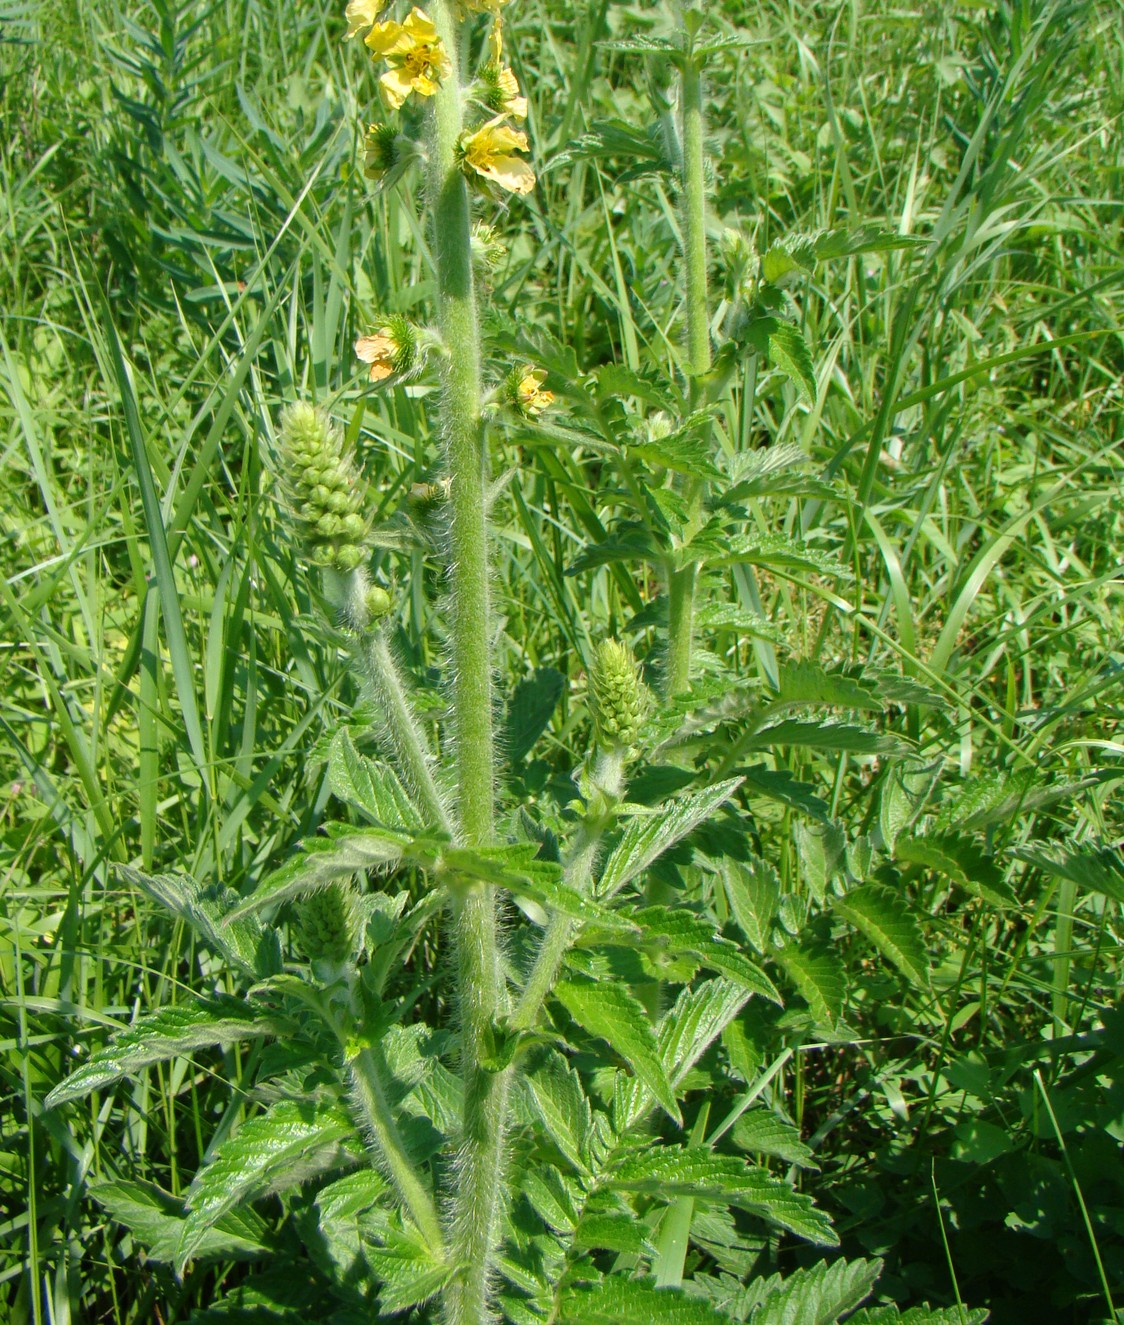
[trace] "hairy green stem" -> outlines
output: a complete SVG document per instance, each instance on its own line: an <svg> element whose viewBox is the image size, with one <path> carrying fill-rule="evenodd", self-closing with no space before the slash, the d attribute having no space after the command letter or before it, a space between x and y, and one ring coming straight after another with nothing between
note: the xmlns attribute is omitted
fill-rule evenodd
<svg viewBox="0 0 1124 1325"><path fill-rule="evenodd" d="M386 1092L385 1082L389 1073L379 1049L365 1049L348 1064L354 1097L373 1141L377 1167L390 1179L402 1202L436 1257L444 1258L444 1241L438 1211L432 1192L416 1169L407 1152Z"/></svg>
<svg viewBox="0 0 1124 1325"><path fill-rule="evenodd" d="M384 633L381 628L375 627L363 638L362 653L364 666L387 725L387 731L400 766L413 793L419 798L432 825L452 834L452 824L433 776L431 756L423 733L418 723Z"/></svg>
<svg viewBox="0 0 1124 1325"><path fill-rule="evenodd" d="M453 75L444 81L435 96L428 184L437 284L439 325L445 348L442 421L450 481L451 528L452 640L459 838L468 846L488 844L494 836L494 765L487 529L487 455L481 416L480 348L471 251L471 219L467 185L457 161L457 142L464 128L458 0L437 0L430 12L453 63ZM453 1201L451 1235L456 1270L444 1297L448 1325L480 1325L492 1318L489 1303L490 1280L502 1223L504 1142L510 1073L490 1071L487 1065L496 1021L507 1000L497 942L496 900L491 886L477 885L453 893L464 1092L463 1133Z"/></svg>
<svg viewBox="0 0 1124 1325"><path fill-rule="evenodd" d="M519 1000L511 1016L510 1027L515 1032L528 1030L535 1024L540 1008L553 987L566 952L572 942L578 926L576 921L556 911L550 918L534 963ZM564 879L568 886L583 894L588 893L602 838L611 817L600 813L589 817L580 825L565 868ZM621 749L601 755L594 776L595 784L613 801L621 797L624 759Z"/></svg>
<svg viewBox="0 0 1124 1325"><path fill-rule="evenodd" d="M686 273L687 365L692 409L697 406L701 392L701 379L711 368L707 274L706 211L704 168L704 126L701 64L698 58L688 54L684 64L681 83L682 227ZM669 633L665 693L671 697L689 686L694 626L697 565L693 563L668 571ZM702 483L694 482L688 489L689 522L697 521L703 498Z"/></svg>

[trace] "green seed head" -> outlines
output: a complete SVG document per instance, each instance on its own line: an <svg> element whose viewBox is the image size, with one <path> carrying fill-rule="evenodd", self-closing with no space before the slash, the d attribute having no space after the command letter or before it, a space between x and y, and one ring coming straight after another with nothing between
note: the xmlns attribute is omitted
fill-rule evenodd
<svg viewBox="0 0 1124 1325"><path fill-rule="evenodd" d="M351 885L335 882L308 897L297 907L297 935L302 949L312 962L324 964L332 968L341 968L350 964L354 957L358 938L359 920L355 893Z"/></svg>
<svg viewBox="0 0 1124 1325"><path fill-rule="evenodd" d="M628 747L635 742L640 732L646 708L644 688L639 676L637 666L628 647L614 640L605 640L600 644L590 675L592 704L598 740L605 749Z"/></svg>
<svg viewBox="0 0 1124 1325"><path fill-rule="evenodd" d="M366 557L367 524L362 513L363 491L348 457L344 453L343 437L324 411L300 401L283 412L280 430L279 469L286 502L294 517L314 564L343 571L355 570Z"/></svg>

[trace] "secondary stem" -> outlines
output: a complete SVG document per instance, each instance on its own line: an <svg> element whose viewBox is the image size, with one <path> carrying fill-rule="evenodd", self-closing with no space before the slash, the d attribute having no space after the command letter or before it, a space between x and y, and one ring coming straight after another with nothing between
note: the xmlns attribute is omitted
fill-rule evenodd
<svg viewBox="0 0 1124 1325"><path fill-rule="evenodd" d="M467 186L455 156L463 125L459 21L456 0L438 0L431 12L454 69L435 95L427 197L432 218L440 329L445 345L442 421L451 489L452 643L459 831L465 846L489 844L494 834L494 772L487 535L487 457L481 417L480 350L471 253L471 221ZM454 930L456 939L464 1097L463 1138L453 1202L451 1235L456 1271L444 1298L448 1325L480 1325L490 1319L489 1283L502 1220L503 1155L509 1073L490 1071L486 1065L493 1030L505 996L496 932L496 903L492 887L454 888Z"/></svg>
<svg viewBox="0 0 1124 1325"><path fill-rule="evenodd" d="M362 1050L349 1065L354 1097L362 1111L374 1142L378 1166L392 1182L402 1202L435 1255L440 1258L444 1255L443 1235L433 1194L413 1165L401 1137L394 1114L386 1095L385 1078L388 1074L380 1050Z"/></svg>
<svg viewBox="0 0 1124 1325"><path fill-rule="evenodd" d="M701 392L701 378L711 367L707 278L706 212L703 139L704 131L701 66L696 56L687 55L682 72L681 93L681 129L683 190L682 211L683 244L686 270L687 352L691 407L696 409ZM665 690L670 697L686 689L689 683L694 624L697 565L692 563L669 572L669 638ZM688 488L689 525L697 520L703 497L702 483L694 480Z"/></svg>
<svg viewBox="0 0 1124 1325"><path fill-rule="evenodd" d="M383 631L377 627L363 639L363 660L377 700L387 724L388 733L400 766L412 791L421 801L432 825L451 833L451 822L433 776L429 751L410 703Z"/></svg>

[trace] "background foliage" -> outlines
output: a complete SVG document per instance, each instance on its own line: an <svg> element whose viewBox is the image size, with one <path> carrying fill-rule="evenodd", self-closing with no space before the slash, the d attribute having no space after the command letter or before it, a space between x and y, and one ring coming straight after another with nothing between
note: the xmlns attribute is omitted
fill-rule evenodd
<svg viewBox="0 0 1124 1325"><path fill-rule="evenodd" d="M770 1067L764 1098L789 1116L811 1153L800 1182L833 1217L847 1253L886 1260L879 1291L903 1302L989 1306L994 1322L1103 1320L1124 1300L1124 1035L1119 999L1123 11L1118 3L715 6L753 45L717 54L707 72L715 241L726 226L753 237L759 252L792 233L869 225L928 241L922 247L818 261L788 288L815 380L806 395L780 367L756 358L740 370L719 422L720 441L749 486L736 498L759 537L798 535L810 553L803 563L709 571L700 696L711 706L699 729L730 770L749 771L752 847L772 871L775 914L746 900L752 884L715 881L684 846L667 859L660 880L706 898L737 941L772 954L770 928L800 934L780 964L787 1009L746 1014L712 1051L699 1084L714 1095L713 1120ZM417 486L433 479L436 449L408 392L373 395L355 371L350 347L378 310L408 312L431 295L412 177L375 199L357 167L373 84L363 60L343 58L341 14L279 0L94 5L0 1L0 1300L16 1320L196 1320L244 1271L237 1263L199 1264L179 1284L87 1195L88 1186L142 1178L176 1194L249 1106L239 1090L255 1068L241 1049L141 1074L67 1112L44 1112L41 1099L73 1063L136 1011L206 986L212 957L171 924L113 866L166 868L244 888L325 816L327 742L355 696L276 513L262 459L280 406L300 394L329 402L359 442L386 514L423 511ZM615 560L636 496L626 486L629 454L658 467L653 419L678 332L681 280L673 199L641 57L606 43L658 29L659 13L606 1L519 0L511 19L541 182L493 279L490 335L513 359L532 357L579 426L506 433L498 469L513 472L497 499L496 573L508 694L509 762L504 777L549 823L573 793L566 774L589 735L581 697L593 640L626 632L659 675L658 584L638 564ZM400 586L401 648L421 639L443 588L421 551L385 554ZM811 458L792 495L755 496L752 455L798 443ZM720 1228L706 1254L740 1277L819 1252L723 1246ZM657 799L704 746L681 741L656 760L634 797ZM754 705L754 728L705 692L707 673L734 667ZM414 677L441 704L439 651L408 653ZM407 974L423 999L437 958L423 946ZM282 1245L300 1263L296 1232L276 1233L276 1208L255 1233ZM867 912L839 880L868 876Z"/></svg>

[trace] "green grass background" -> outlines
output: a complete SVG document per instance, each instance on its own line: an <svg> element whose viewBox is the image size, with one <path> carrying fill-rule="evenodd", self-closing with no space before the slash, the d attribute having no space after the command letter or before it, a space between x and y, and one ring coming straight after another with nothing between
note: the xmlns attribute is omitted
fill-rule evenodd
<svg viewBox="0 0 1124 1325"><path fill-rule="evenodd" d="M912 711L910 731L943 787L949 822L976 825L1005 868L1019 906L946 911L936 891L922 894L934 987L904 996L883 970L855 959L849 1020L857 1042L803 1055L778 1084L822 1164L809 1188L834 1215L848 1250L886 1255L891 1293L992 1306L994 1321L1099 1321L1124 1304L1124 1026L1118 1004L1124 871L1084 866L1063 877L1014 856L1027 843L1120 843L1124 378L1124 7L1119 3L723 3L713 12L756 40L748 50L714 58L708 85L714 240L736 227L765 244L794 230L874 223L931 243L823 266L796 294L819 383L810 405L774 370L751 366L729 395L722 433L736 449L797 441L855 500L761 503L750 518L843 553L856 575L843 606L812 580L733 576L707 590L762 612L777 640L752 644L716 625L704 645L766 674L778 655L894 667L940 690L945 707ZM368 61L342 43L342 14L308 0L118 3L0 0L0 1311L21 1322L185 1320L240 1270L190 1274L181 1286L153 1268L84 1194L88 1181L127 1174L182 1190L208 1146L241 1117L239 1054L164 1068L57 1116L39 1103L84 1045L208 978L210 958L112 871L118 861L243 884L317 823L327 801L322 750L352 686L271 501L264 459L281 404L302 396L325 400L355 436L386 513L436 468L421 398L368 391L349 350L378 310L424 313L432 289L415 175L376 198L357 167L375 87ZM508 23L513 62L532 103L529 126L541 185L529 202L483 209L510 245L486 313L497 373L524 356L546 362L563 403L569 377L617 362L643 375L673 363L683 294L674 197L615 125L643 135L653 116L641 64L597 42L650 29L659 11L605 0L516 0ZM516 471L494 508L503 674L552 665L577 685L591 641L645 610L657 588L640 574L562 574L614 505L596 454L507 435L496 464ZM397 576L403 641L418 640L440 586L432 566L386 555ZM527 776L532 789L566 761L584 719L566 694ZM855 768L846 755L797 766L848 823ZM797 875L788 816L767 825L769 853ZM442 661L413 644L408 663L423 678Z"/></svg>

